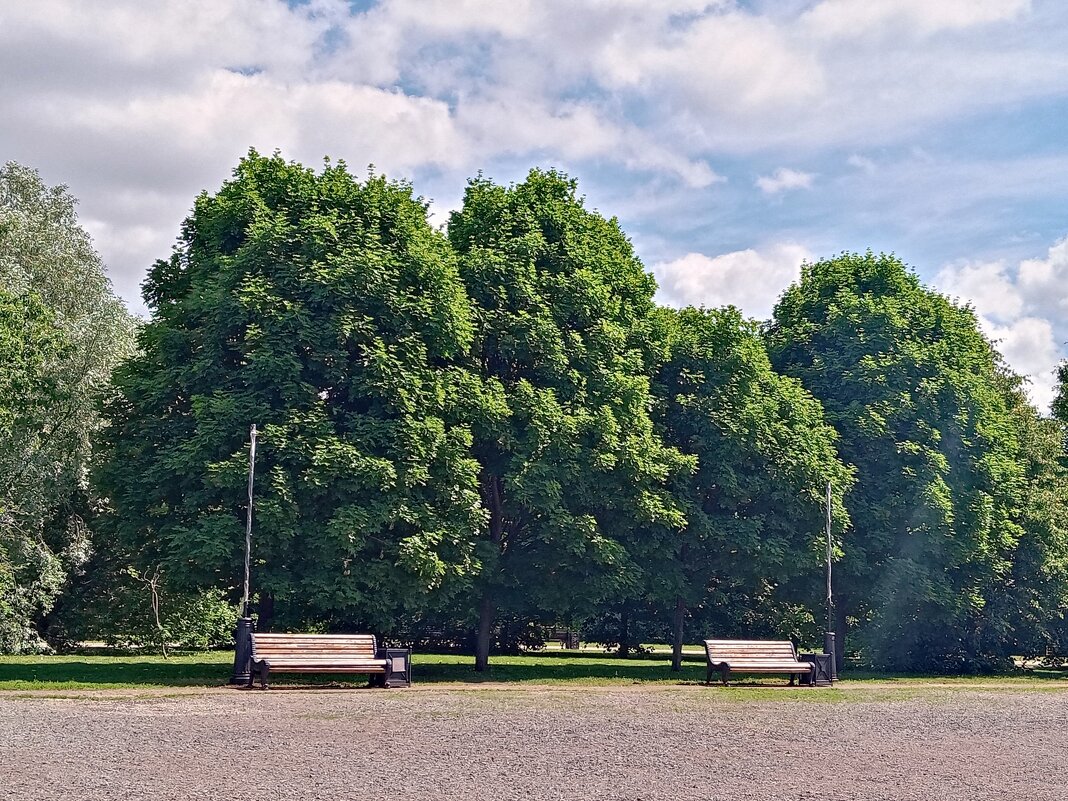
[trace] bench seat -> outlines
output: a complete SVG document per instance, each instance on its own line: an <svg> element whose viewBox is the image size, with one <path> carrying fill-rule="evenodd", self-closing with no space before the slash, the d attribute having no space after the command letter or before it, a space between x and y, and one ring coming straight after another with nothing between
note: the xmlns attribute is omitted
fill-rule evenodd
<svg viewBox="0 0 1068 801"><path fill-rule="evenodd" d="M710 683L714 672L719 671L722 683L727 686L731 672L788 674L792 685L796 678L807 674L812 685L812 663L799 661L794 644L790 641L727 640L704 640L707 662L706 683Z"/></svg>
<svg viewBox="0 0 1068 801"><path fill-rule="evenodd" d="M390 663L372 635L269 634L260 634L253 632L251 636L252 658L249 685L252 687L254 675L259 674L262 689L267 690L269 672L312 673L339 673L383 675L382 684L390 670Z"/></svg>

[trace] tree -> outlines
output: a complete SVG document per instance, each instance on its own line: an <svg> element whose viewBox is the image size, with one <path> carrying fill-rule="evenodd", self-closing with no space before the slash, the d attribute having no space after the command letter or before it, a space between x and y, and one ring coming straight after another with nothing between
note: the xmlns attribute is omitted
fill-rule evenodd
<svg viewBox="0 0 1068 801"><path fill-rule="evenodd" d="M14 296L0 289L0 441L5 445L0 451L0 627L0 652L17 652L40 645L33 625L39 615L51 607L62 586L65 577L61 558L48 547L35 520L27 515L25 498L20 497L18 476L25 467L26 455L34 450L36 443L47 430L51 409L61 402L66 388L58 384L55 366L67 356L67 343L54 324L53 317L35 295Z"/></svg>
<svg viewBox="0 0 1068 801"><path fill-rule="evenodd" d="M0 289L3 293L5 367L0 400L4 446L0 454L0 535L5 552L21 565L0 593L17 599L20 636L7 638L0 648L19 650L43 647L37 631L68 579L85 562L91 546L87 519L93 501L86 479L91 457L91 438L99 427L98 405L106 392L113 367L132 352L134 322L115 295L86 233L78 225L74 200L63 187L46 187L37 172L11 162L0 169Z"/></svg>
<svg viewBox="0 0 1068 801"><path fill-rule="evenodd" d="M685 610L699 605L722 606L734 598L745 598L750 609L776 602L794 602L811 609L822 596L825 538L825 485L831 481L838 537L848 522L842 501L853 480L851 472L837 459L835 431L824 421L822 406L794 380L774 373L756 324L745 320L736 309L711 310L687 308L671 314L670 358L660 369L654 384L658 400L658 427L665 441L697 459L697 471L680 477L674 490L683 501L688 527L673 549L647 555L661 564L652 574L659 592L666 593L674 609L673 644L675 669L680 668Z"/></svg>
<svg viewBox="0 0 1068 801"><path fill-rule="evenodd" d="M1058 367L1058 391L1052 405L1052 413L1054 418L1060 421L1064 425L1068 426L1068 361L1064 361Z"/></svg>
<svg viewBox="0 0 1068 801"><path fill-rule="evenodd" d="M1012 558L1023 532L1008 499L1019 495L1025 476L1017 458L1018 434L998 378L998 356L979 331L974 313L929 290L895 256L849 253L804 267L800 282L786 290L765 335L774 366L797 380L823 403L829 421L838 430L842 458L857 468L857 483L847 502L855 530L837 573L838 640L844 647L847 617L859 624L870 661L894 668L976 669L997 658L984 639L986 603L1012 570Z"/></svg>
<svg viewBox="0 0 1068 801"><path fill-rule="evenodd" d="M1062 655L1068 652L1068 623L1064 618L1068 605L1068 466L1063 457L1064 430L1058 421L1041 416L1028 401L1022 389L1022 380L1004 370L1001 382L1019 447L1014 458L1024 472L1020 484L995 489L996 503L1012 509L1013 519L1022 532L1013 552L1011 569L993 588L982 617L983 648L1007 661L1012 655L1043 656L1048 652Z"/></svg>
<svg viewBox="0 0 1068 801"><path fill-rule="evenodd" d="M451 216L448 231L472 305L475 335L464 399L473 434L473 453L479 464L481 501L490 519L478 546L482 569L478 579L476 670L487 668L495 620L503 609L576 617L636 580L641 571L628 548L642 527L657 524L679 532L685 521L665 485L671 476L692 468L692 461L662 444L653 431L650 415L649 369L661 344L652 297L655 287L617 223L585 208L574 181L559 173L534 171L522 183L505 189L481 177L469 182L462 209Z"/></svg>
<svg viewBox="0 0 1068 801"><path fill-rule="evenodd" d="M445 425L453 392L451 362L469 346L472 334L467 304L447 240L428 225L425 206L407 186L373 174L361 183L339 163L318 172L252 151L217 194L198 197L172 257L153 266L143 292L153 316L139 338L141 354L116 373L117 399L108 407L107 460L97 475L112 502L115 538L141 572L162 566L161 581L172 587L218 588L235 597L242 570L249 424L259 424L252 580L260 599L260 627L269 628L276 600L279 616L292 625L311 620L329 626L368 626L387 633L400 608L412 610L459 590L477 565L471 533L482 524L469 433L462 425Z"/></svg>

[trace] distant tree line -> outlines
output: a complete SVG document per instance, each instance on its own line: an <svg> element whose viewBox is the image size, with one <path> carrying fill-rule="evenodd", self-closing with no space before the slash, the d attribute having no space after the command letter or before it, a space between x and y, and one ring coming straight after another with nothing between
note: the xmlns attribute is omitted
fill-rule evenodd
<svg viewBox="0 0 1068 801"><path fill-rule="evenodd" d="M34 172L10 164L0 175L0 466L0 650L30 650L97 639L118 644L218 645L230 637L242 575L249 424L259 425L252 580L260 629L373 631L389 639L467 649L481 671L495 653L540 643L542 625L567 625L626 653L653 639L681 644L707 636L790 637L814 644L822 641L825 486L831 483L837 636L842 653L873 667L974 672L1006 665L1011 655L1063 652L1068 644L1068 460L1065 449L1068 367L1051 418L1038 413L972 313L927 288L894 256L850 253L805 266L764 324L732 309L666 308L618 222L587 209L573 179L537 169L512 187L476 177L443 232L410 186L329 163L320 172L251 151L218 193L199 195L170 258L154 264L142 288L152 318L137 326L112 294L65 191L46 188Z"/></svg>

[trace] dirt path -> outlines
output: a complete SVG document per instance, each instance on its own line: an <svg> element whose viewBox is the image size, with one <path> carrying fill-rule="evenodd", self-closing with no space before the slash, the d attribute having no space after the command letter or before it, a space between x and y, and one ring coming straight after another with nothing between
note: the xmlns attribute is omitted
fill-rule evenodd
<svg viewBox="0 0 1068 801"><path fill-rule="evenodd" d="M1063 690L949 688L837 690L799 700L795 693L745 696L745 688L727 693L702 687L612 688L564 687L413 688L409 691L202 690L83 693L64 698L18 693L0 694L0 798L7 799L325 799L586 799L962 799L1063 799L1068 787L1068 692Z"/></svg>

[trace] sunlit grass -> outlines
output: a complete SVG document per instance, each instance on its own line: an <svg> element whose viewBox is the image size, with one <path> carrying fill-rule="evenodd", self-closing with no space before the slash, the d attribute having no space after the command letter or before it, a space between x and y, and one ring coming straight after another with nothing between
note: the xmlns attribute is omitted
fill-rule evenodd
<svg viewBox="0 0 1068 801"><path fill-rule="evenodd" d="M679 673L671 672L669 655L660 652L625 658L589 649L581 651L544 651L518 655L494 655L487 673L475 673L470 655L417 653L413 658L413 678L417 685L506 683L520 689L525 685L596 686L633 685L698 685L705 680L704 656L688 654ZM0 656L0 690L17 691L191 687L219 687L228 683L233 663L232 651L180 653L163 660L161 655L94 652L49 656ZM891 674L850 671L836 689L821 689L822 701L839 698L839 688L867 686L888 689L917 687L977 689L989 686L1008 689L1060 689L1067 676L1062 671L1040 670L993 676L944 676ZM787 690L785 676L737 677L743 697L756 699L769 692L773 698L807 697L810 689ZM272 684L358 686L367 682L363 676L288 674L272 675ZM735 690L717 689L725 697L734 696Z"/></svg>

